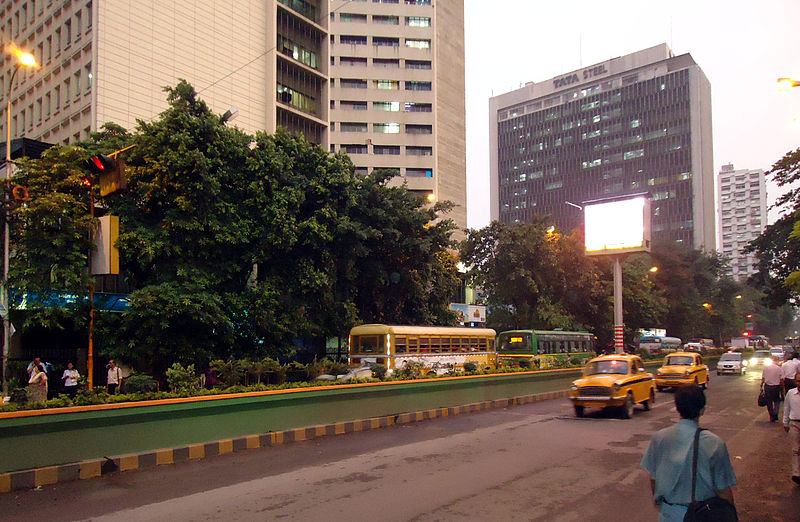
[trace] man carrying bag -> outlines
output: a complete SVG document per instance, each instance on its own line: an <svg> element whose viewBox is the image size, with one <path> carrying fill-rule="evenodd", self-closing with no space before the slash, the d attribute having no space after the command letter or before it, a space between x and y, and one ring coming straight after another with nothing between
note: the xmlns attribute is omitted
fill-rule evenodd
<svg viewBox="0 0 800 522"><path fill-rule="evenodd" d="M718 505L717 496L733 509L734 515L732 486L737 484L725 443L717 436L707 430L700 430L698 424L699 418L703 414L706 402L704 392L695 385L679 389L675 394L675 406L681 418L675 425L655 432L640 465L651 474L650 482L656 504L660 506L659 522L667 522L689 520L715 520L724 521L737 519L724 518ZM690 504L695 504L696 499L702 501L698 511L689 511ZM697 518L698 514L709 518ZM695 448L697 448L697 457L695 462Z"/></svg>

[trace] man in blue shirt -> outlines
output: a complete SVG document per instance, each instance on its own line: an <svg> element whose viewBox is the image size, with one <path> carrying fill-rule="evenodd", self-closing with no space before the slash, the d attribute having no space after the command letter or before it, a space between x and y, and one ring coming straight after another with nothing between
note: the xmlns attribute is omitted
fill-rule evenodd
<svg viewBox="0 0 800 522"><path fill-rule="evenodd" d="M699 418L704 412L706 402L704 392L696 386L680 388L675 394L675 406L681 418L675 425L656 432L651 439L650 444L640 465L651 474L650 482L656 504L660 506L659 522L682 521L692 497L692 471L694 436L698 427ZM707 430L702 430L699 439L695 500L704 500L717 495L733 503L732 487L737 483L725 443L717 436Z"/></svg>

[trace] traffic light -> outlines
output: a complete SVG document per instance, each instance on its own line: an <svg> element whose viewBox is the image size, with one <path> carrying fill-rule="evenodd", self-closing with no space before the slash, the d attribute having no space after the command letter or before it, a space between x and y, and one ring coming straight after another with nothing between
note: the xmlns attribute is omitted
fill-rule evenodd
<svg viewBox="0 0 800 522"><path fill-rule="evenodd" d="M105 196L118 190L126 188L126 180L124 170L125 165L121 158L103 155L96 155L89 158L86 162L86 166L89 171L100 179L100 195Z"/></svg>
<svg viewBox="0 0 800 522"><path fill-rule="evenodd" d="M750 336L750 332L748 331L744 331L742 335L745 337L749 337Z"/></svg>

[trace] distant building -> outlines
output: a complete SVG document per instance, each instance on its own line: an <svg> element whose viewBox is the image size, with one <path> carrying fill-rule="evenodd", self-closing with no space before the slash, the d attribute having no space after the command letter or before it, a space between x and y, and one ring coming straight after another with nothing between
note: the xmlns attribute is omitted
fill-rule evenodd
<svg viewBox="0 0 800 522"><path fill-rule="evenodd" d="M756 272L755 265L757 261L755 254L745 254L744 247L751 241L761 235L767 224L767 200L765 174L763 169L751 170L746 169L735 170L733 164L722 165L717 178L717 187L719 195L719 237L720 253L730 261L730 274L737 279L742 281Z"/></svg>
<svg viewBox="0 0 800 522"><path fill-rule="evenodd" d="M583 225L583 214L576 206L587 200L649 192L652 198L652 239L654 244L711 250L716 249L710 83L689 54L674 56L666 43L651 48L596 64L538 83L530 82L520 89L490 98L490 188L491 218L507 223L530 222L535 215L550 215L555 226L566 231Z"/></svg>
<svg viewBox="0 0 800 522"><path fill-rule="evenodd" d="M396 169L395 185L407 181L410 190L458 205L450 215L460 227L466 227L466 171L464 57L464 9L462 0L434 3L429 0L356 1L338 0L162 0L147 3L130 0L31 1L4 0L0 9L0 32L3 43L12 42L33 54L41 66L36 70L20 69L11 95L11 136L33 138L63 145L82 140L109 120L133 131L138 119L150 121L168 107L164 90L185 78L215 113L222 114L232 107L239 108L234 125L249 133L274 132L279 125L330 151L349 153L360 173L384 166ZM6 134L6 88L16 61L5 53L0 60L0 129Z"/></svg>

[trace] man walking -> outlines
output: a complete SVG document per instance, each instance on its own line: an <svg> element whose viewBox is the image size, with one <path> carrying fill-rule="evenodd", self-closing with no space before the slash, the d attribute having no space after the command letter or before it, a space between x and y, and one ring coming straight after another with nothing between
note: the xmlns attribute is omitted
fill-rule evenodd
<svg viewBox="0 0 800 522"><path fill-rule="evenodd" d="M773 364L769 365L765 365L762 371L762 375L761 384L764 389L767 400L767 407L770 417L770 421L774 422L778 419L779 403L780 400L782 372L781 367L777 365L777 357L773 356L771 359Z"/></svg>
<svg viewBox="0 0 800 522"><path fill-rule="evenodd" d="M798 366L800 366L800 362L797 357L797 352L792 352L791 357L788 361L784 362L781 368L784 388L786 393L795 387L795 380L798 370Z"/></svg>
<svg viewBox="0 0 800 522"><path fill-rule="evenodd" d="M675 406L681 418L675 425L655 432L640 465L651 474L650 484L656 504L660 506L659 522L682 521L692 498L692 469L694 441L699 419L704 412L706 401L703 391L696 386L688 386L675 391ZM732 487L737 483L730 461L726 445L718 436L704 429L699 434L695 500L704 500L717 495L733 503Z"/></svg>
<svg viewBox="0 0 800 522"><path fill-rule="evenodd" d="M800 485L800 392L798 388L800 387L800 373L796 377L795 388L786 393L784 404L784 410L783 421L784 429L789 435L790 444L792 453L791 461L792 473L791 479L795 484Z"/></svg>

